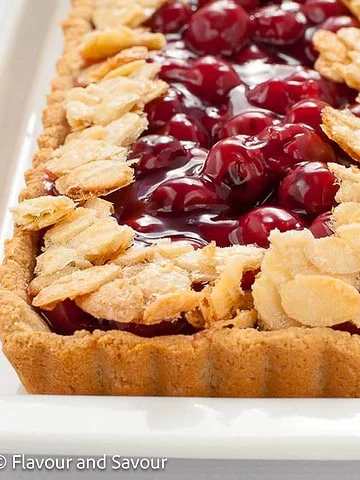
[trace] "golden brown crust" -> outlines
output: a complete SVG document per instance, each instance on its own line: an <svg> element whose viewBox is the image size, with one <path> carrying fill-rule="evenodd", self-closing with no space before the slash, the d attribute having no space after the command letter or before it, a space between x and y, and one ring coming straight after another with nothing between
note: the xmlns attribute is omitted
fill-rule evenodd
<svg viewBox="0 0 360 480"><path fill-rule="evenodd" d="M121 331L101 332L79 332L72 336L65 337L51 333L41 318L28 304L27 287L33 275L37 250L37 235L16 229L14 238L7 243L5 261L0 271L2 287L0 291L0 331L4 352L17 371L26 389L31 393L62 394L204 396L239 397L360 397L360 338L326 328L289 328L270 332L258 331L254 327L254 311L232 312L235 317L193 336L171 336L146 339ZM33 169L26 174L27 188L19 195L22 200L40 196L44 193L42 183L44 166L53 156L53 151L62 145L69 130L63 105L66 93L73 85L73 79L83 64L77 49L86 34L91 31L92 0L73 0L73 9L63 24L66 42L64 54L57 64L58 76L52 83L52 91L48 97L48 106L43 113L44 131L38 141L40 150L34 157ZM225 268L203 310L216 310L220 307L231 312L241 293L233 287L240 280L237 273ZM216 261L212 264L199 258L198 269L194 274L196 279L215 277ZM139 260L137 252L129 251L126 255L120 256L114 263L130 267ZM179 246L179 261L185 270L192 257L186 247ZM228 294L227 303L219 306L216 295L225 289ZM162 300L167 308L172 299L167 297ZM335 221L341 222L343 212L339 211ZM188 302L197 305L198 295ZM149 248L148 259L156 253ZM157 311L147 313L152 320ZM196 321L196 311L192 318ZM166 256L166 244L163 249Z"/></svg>

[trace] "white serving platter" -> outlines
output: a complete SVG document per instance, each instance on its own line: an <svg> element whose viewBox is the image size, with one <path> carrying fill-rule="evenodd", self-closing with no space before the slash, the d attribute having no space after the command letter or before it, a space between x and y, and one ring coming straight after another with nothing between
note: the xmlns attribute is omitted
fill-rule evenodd
<svg viewBox="0 0 360 480"><path fill-rule="evenodd" d="M360 460L360 400L334 400L204 399L30 396L25 393L15 373L4 356L0 353L0 453L16 453L89 455L118 454L125 456L155 456L180 458L259 459L283 459ZM35 139L41 128L40 115L54 70L55 61L61 53L62 39L59 23L69 8L68 0L0 0L0 196L1 242L11 234L11 223L7 212L9 205L15 204L18 192L23 184L23 172L30 164L31 156L35 148Z"/></svg>

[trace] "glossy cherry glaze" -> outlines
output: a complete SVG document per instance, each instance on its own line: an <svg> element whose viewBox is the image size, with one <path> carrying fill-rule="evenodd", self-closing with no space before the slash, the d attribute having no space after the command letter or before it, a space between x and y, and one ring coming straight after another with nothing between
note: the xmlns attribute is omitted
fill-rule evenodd
<svg viewBox="0 0 360 480"><path fill-rule="evenodd" d="M120 224L128 224L136 231L135 243L146 246L161 238L190 241L195 248L201 248L213 241L222 247L238 244L255 244L266 247L271 230L276 227L281 231L310 227L315 237L331 235L330 212L337 188L326 164L330 162L352 163L347 155L326 138L320 127L322 109L327 105L339 108L350 106L354 114L360 116L360 107L355 101L356 91L322 78L313 68L317 55L310 40L317 29L324 28L334 32L343 26L360 26L339 0L269 1L247 0L167 0L149 22L151 28L167 35L167 46L163 54L153 53L150 60L161 63L160 77L170 84L169 92L145 106L150 127L132 147L129 158L138 160L135 166L136 182L106 197L115 204L115 216ZM192 332L185 320L167 321L153 327L98 321L80 311L73 302L66 301L53 311L44 314L54 330L65 335L82 328L89 330L115 328L146 336ZM250 289L257 272L250 272L243 280L243 288ZM57 194L50 186L49 193Z"/></svg>

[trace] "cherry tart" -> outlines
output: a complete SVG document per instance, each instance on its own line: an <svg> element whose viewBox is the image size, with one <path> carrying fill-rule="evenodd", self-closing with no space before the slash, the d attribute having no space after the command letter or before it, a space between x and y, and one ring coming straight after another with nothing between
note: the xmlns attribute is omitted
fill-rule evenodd
<svg viewBox="0 0 360 480"><path fill-rule="evenodd" d="M44 116L44 130L18 206L12 208L16 234L7 244L4 263L1 268L0 330L5 351L28 391L37 393L222 396L360 396L360 350L358 339L360 324L360 171L356 165L360 158L358 143L360 72L356 59L360 51L360 26L356 4L339 0L274 1L244 0L146 0L133 0L75 0L72 12L64 25L66 45Z"/></svg>

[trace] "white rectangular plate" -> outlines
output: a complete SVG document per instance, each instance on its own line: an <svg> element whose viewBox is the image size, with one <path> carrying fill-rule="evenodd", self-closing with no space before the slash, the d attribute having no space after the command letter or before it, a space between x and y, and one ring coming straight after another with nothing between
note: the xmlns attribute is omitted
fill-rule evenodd
<svg viewBox="0 0 360 480"><path fill-rule="evenodd" d="M30 396L25 394L14 371L1 353L0 358L0 453L23 452L45 454L120 454L126 456L156 456L188 458L259 459L287 459L360 460L360 400L267 400L147 398ZM16 197L23 183L23 172L30 164L31 155L35 148L35 139L41 128L40 115L54 70L55 61L61 54L62 38L59 24L69 7L68 0L0 0L0 150L1 173L0 180L0 208L2 225L2 240L11 234L11 224L7 211L9 205L16 203Z"/></svg>

